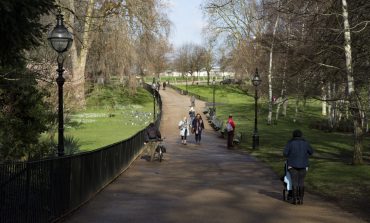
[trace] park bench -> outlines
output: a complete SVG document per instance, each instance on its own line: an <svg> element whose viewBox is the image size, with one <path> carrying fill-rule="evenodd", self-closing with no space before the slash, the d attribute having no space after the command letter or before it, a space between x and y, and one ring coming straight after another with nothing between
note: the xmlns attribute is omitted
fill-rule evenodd
<svg viewBox="0 0 370 223"><path fill-rule="evenodd" d="M222 121L215 116L214 116L210 119L211 123L210 123L213 128L217 131L221 130L223 126L223 121Z"/></svg>
<svg viewBox="0 0 370 223"><path fill-rule="evenodd" d="M233 142L235 143L233 144L239 144L243 141L245 141L245 139L243 137L244 133L243 135L241 132L236 132L234 136ZM222 130L220 130L220 133L223 138L227 138L227 130L226 128L222 128Z"/></svg>
<svg viewBox="0 0 370 223"><path fill-rule="evenodd" d="M204 111L203 109L203 114L206 114L204 115L209 114L209 107L205 107Z"/></svg>
<svg viewBox="0 0 370 223"><path fill-rule="evenodd" d="M242 134L239 132L237 132L234 136L233 143L236 144L240 144L240 143L242 140Z"/></svg>
<svg viewBox="0 0 370 223"><path fill-rule="evenodd" d="M212 118L209 111L209 107L206 107L203 111L203 113L207 119L210 124L211 117Z"/></svg>
<svg viewBox="0 0 370 223"><path fill-rule="evenodd" d="M224 128L224 122L216 117L216 116L212 114L214 114L213 108L206 107L203 111L203 115L204 113L206 118L207 118L208 122L214 130L219 131L222 136L224 131L223 126Z"/></svg>
<svg viewBox="0 0 370 223"><path fill-rule="evenodd" d="M215 110L214 112L213 108L207 107L203 110L203 114L206 114L204 115L209 114L211 116L213 116L215 114Z"/></svg>

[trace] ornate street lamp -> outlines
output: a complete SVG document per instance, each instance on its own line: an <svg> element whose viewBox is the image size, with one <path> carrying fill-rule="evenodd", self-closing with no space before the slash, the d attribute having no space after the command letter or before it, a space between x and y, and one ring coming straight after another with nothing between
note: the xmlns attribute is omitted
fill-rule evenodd
<svg viewBox="0 0 370 223"><path fill-rule="evenodd" d="M157 121L156 120L156 100L155 102L156 87L155 78L153 77L152 85L153 95L153 122Z"/></svg>
<svg viewBox="0 0 370 223"><path fill-rule="evenodd" d="M213 117L216 113L215 102L215 89L216 81L215 83L215 78L214 76L212 81L213 89Z"/></svg>
<svg viewBox="0 0 370 223"><path fill-rule="evenodd" d="M257 87L260 85L261 81L261 80L258 73L258 69L256 67L256 71L254 76L252 80L252 83L255 87L255 121L254 126L253 139L253 143L252 148L254 149L258 148L259 144L259 138L257 126L257 102L258 98L257 91Z"/></svg>
<svg viewBox="0 0 370 223"><path fill-rule="evenodd" d="M63 54L65 52L69 49L73 41L73 36L64 25L63 20L63 16L60 9L58 9L57 19L57 23L53 30L49 33L48 38L49 42L52 47L58 54L57 60L58 66L57 70L58 74L56 81L58 85L58 156L64 156L64 129L63 106L63 87L65 80L63 76L64 69L63 68L64 59Z"/></svg>

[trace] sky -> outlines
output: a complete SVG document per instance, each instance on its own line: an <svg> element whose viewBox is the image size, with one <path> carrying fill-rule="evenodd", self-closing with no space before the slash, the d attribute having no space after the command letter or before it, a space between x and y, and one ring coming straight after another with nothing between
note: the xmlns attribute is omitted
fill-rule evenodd
<svg viewBox="0 0 370 223"><path fill-rule="evenodd" d="M169 18L173 24L172 31L170 36L170 40L174 47L178 47L185 43L189 43L191 42L199 44L203 43L202 42L202 28L206 22L203 18L202 12L200 8L201 0L167 0L170 4L169 13Z"/></svg>

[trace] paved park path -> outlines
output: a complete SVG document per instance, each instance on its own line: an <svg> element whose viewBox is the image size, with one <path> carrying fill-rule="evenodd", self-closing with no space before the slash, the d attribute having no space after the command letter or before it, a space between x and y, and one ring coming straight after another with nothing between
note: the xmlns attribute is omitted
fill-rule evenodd
<svg viewBox="0 0 370 223"><path fill-rule="evenodd" d="M166 137L165 143L167 148L167 153L163 162L148 162L143 159L137 159L130 168L89 202L64 221L70 223L129 223L133 222L148 223L164 222L173 223L181 222L198 223L202 222L209 223L232 223L236 222L245 223L251 222L262 223L299 223L303 222L334 223L357 223L364 222L351 214L345 212L333 204L324 201L316 196L308 194L305 197L305 204L301 206L292 205L282 201L282 183L274 173L263 164L243 152L226 150L226 140L218 138L216 133L207 125L200 145L195 145L193 135L191 135L188 145L181 145L177 125L180 119L187 114L190 102L188 97L180 95L170 88L160 91L163 102L163 117L161 125L162 134ZM196 105L196 111L202 111L205 104L197 100Z"/></svg>

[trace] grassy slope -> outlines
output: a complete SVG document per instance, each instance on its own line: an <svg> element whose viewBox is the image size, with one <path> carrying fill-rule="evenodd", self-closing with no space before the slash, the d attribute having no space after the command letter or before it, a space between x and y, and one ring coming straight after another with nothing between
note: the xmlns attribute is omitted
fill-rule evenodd
<svg viewBox="0 0 370 223"><path fill-rule="evenodd" d="M291 101L286 117L280 116L278 122L273 125L267 125L267 103L263 100L259 104L260 108L258 118L259 123L258 128L260 136L260 149L252 151L251 146L251 138L254 126L254 99L240 91L228 86L226 87L216 86L216 100L217 116L225 120L228 114L233 114L237 127L237 131L245 132L248 137L247 143L242 145L242 148L247 150L253 155L264 161L273 168L276 173L282 176L284 158L282 155L282 151L285 145L290 138L292 130L298 128L302 130L306 139L311 143L315 150L315 154L310 160L311 163L309 172L306 179L309 191L320 194L326 197L336 201L342 206L349 210L354 211L366 217L369 221L370 217L367 211L370 207L370 165L356 166L349 165L351 161L353 140L351 134L333 132L329 133L309 128L309 123L313 121L321 118L321 108L318 102L310 101L306 106L300 105L299 116L294 124L293 120L294 113ZM189 86L188 90L205 97L212 98L212 87L202 86ZM370 150L369 145L370 140L368 136L364 141L364 152L368 154Z"/></svg>
<svg viewBox="0 0 370 223"><path fill-rule="evenodd" d="M88 99L88 105L86 110L71 115L72 125L67 125L66 130L66 135L70 135L78 139L78 140L81 145L80 150L85 151L92 150L126 139L130 137L148 125L152 118L153 100L150 94L145 89L138 89L138 93L134 97L130 96L121 88L107 87L95 89L95 90Z"/></svg>

